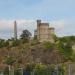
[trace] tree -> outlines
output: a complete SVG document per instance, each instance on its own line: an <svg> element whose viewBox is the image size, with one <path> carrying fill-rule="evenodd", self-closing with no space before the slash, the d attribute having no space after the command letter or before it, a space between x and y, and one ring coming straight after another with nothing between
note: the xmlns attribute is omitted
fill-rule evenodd
<svg viewBox="0 0 75 75"><path fill-rule="evenodd" d="M20 36L23 42L24 43L29 41L31 34L28 30L23 30L22 34Z"/></svg>
<svg viewBox="0 0 75 75"><path fill-rule="evenodd" d="M67 42L65 43L61 41L60 43L59 41L58 48L59 52L63 55L66 60L72 60L73 51L71 45L68 43Z"/></svg>
<svg viewBox="0 0 75 75"><path fill-rule="evenodd" d="M56 42L60 39L54 34L52 35L55 42Z"/></svg>
<svg viewBox="0 0 75 75"><path fill-rule="evenodd" d="M4 39L0 39L0 48L4 47L5 44L5 40Z"/></svg>

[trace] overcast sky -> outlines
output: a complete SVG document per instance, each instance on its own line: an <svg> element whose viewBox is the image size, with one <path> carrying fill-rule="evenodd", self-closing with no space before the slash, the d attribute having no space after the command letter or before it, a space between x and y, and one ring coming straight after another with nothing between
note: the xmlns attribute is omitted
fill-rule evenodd
<svg viewBox="0 0 75 75"><path fill-rule="evenodd" d="M71 35L75 35L75 0L0 0L0 38L9 38L13 36L13 26L14 20L17 20L18 28L18 34L20 34L21 33L23 29L28 29L29 31L33 33L33 32L36 27L36 21L37 19L41 19L42 20L50 23L50 26L55 27L55 29L56 35L60 36Z"/></svg>

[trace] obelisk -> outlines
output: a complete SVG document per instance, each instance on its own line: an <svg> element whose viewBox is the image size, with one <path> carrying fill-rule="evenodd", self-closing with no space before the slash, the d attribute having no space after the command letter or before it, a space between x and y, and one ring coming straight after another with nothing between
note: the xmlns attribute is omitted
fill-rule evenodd
<svg viewBox="0 0 75 75"><path fill-rule="evenodd" d="M14 39L17 40L17 23L18 22L14 21Z"/></svg>

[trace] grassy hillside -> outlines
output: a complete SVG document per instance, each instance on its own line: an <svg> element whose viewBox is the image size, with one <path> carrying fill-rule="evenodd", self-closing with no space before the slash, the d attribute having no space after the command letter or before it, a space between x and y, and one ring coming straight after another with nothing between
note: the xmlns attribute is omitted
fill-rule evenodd
<svg viewBox="0 0 75 75"><path fill-rule="evenodd" d="M15 40L2 40L1 38L0 43L0 62L1 64L5 64L10 65L8 64L16 66L25 65L28 63L35 63L50 64L55 64L62 63L70 61L74 62L75 60L75 52L74 48L75 42L75 37L73 36L69 36L60 38L55 37L55 41L54 43L46 42L39 43L37 40L35 40L24 42L25 40L23 39L22 41L21 39Z"/></svg>
<svg viewBox="0 0 75 75"><path fill-rule="evenodd" d="M34 40L33 40L29 42L23 42L25 43L21 42L25 40L21 40L11 41L11 44L5 44L6 43L8 42L6 41L5 40L4 45L3 47L1 44L0 52L0 63L6 64L5 60L6 61L7 59L7 62L11 62L8 64L15 65L24 65L28 63L37 63L50 64L54 64L66 62L71 61L73 62L75 57L73 56L75 56L74 49L73 51L72 47L75 43L75 37L73 36L67 36L69 37L57 38L56 36L56 39L54 43L46 42L39 43L38 41ZM1 43L2 45L3 41L1 41Z"/></svg>

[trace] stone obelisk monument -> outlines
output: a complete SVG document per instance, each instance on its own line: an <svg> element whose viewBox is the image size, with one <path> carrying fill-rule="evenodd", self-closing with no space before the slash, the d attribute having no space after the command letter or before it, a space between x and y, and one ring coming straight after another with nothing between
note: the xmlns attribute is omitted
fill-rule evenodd
<svg viewBox="0 0 75 75"><path fill-rule="evenodd" d="M17 23L18 22L14 21L14 39L17 40Z"/></svg>

